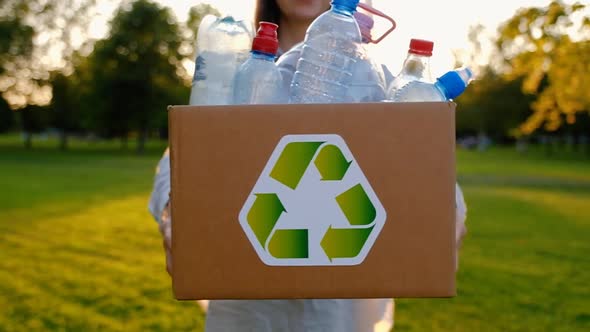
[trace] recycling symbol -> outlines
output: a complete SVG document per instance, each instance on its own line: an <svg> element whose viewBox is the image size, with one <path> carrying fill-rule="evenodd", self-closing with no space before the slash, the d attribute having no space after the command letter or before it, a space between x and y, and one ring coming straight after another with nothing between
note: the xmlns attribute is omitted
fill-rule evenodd
<svg viewBox="0 0 590 332"><path fill-rule="evenodd" d="M239 215L240 224L261 260L267 265L282 266L358 265L362 263L376 240L386 220L386 212L345 142L340 135L287 135L280 140L248 197Z"/></svg>

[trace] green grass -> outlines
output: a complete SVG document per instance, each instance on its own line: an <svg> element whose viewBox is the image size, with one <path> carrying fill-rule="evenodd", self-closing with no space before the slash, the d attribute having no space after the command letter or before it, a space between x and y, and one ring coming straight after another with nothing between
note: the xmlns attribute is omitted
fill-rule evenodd
<svg viewBox="0 0 590 332"><path fill-rule="evenodd" d="M459 180L463 187L468 207L468 233L460 253L460 270L458 274L458 297L450 300L396 300L396 331L586 331L590 330L590 220L590 160L584 157L572 158L568 155L556 156L550 159L535 151L527 155L521 155L507 149L482 153L458 151Z"/></svg>
<svg viewBox="0 0 590 332"><path fill-rule="evenodd" d="M117 142L95 143L74 142L74 151L58 152L53 149L54 141L44 142L31 151L22 151L15 136L6 139L0 138L0 325L0 331L46 330L57 331L157 331L202 330L204 317L194 302L176 302L172 297L169 278L164 270L164 259L159 234L146 206L156 162L164 144L153 144L144 156L119 150ZM453 299L423 300L400 299L396 301L396 331L590 331L590 159L566 155L548 159L538 152L522 156L506 148L483 153L458 151L459 176L468 204L468 234L461 252L461 264L458 276L458 297Z"/></svg>

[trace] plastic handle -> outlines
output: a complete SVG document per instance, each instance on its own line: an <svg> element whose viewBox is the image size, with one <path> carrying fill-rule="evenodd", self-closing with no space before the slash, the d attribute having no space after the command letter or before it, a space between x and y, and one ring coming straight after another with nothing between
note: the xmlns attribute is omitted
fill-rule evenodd
<svg viewBox="0 0 590 332"><path fill-rule="evenodd" d="M397 25L394 19L390 17L384 13L368 5L363 3L359 3L358 6L359 7L368 12L377 16L381 17L385 19L391 23L391 25L390 29L386 31L383 35L376 39L369 38L369 43L377 44L383 40L386 37L393 31L395 30Z"/></svg>

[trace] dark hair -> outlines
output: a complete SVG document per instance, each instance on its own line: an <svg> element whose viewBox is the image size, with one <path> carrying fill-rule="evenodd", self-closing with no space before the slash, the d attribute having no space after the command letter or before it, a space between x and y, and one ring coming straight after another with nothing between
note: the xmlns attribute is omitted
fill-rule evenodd
<svg viewBox="0 0 590 332"><path fill-rule="evenodd" d="M281 12L276 0L257 0L256 4L255 17L255 29L258 29L259 23L263 21L274 23L278 25L280 22Z"/></svg>

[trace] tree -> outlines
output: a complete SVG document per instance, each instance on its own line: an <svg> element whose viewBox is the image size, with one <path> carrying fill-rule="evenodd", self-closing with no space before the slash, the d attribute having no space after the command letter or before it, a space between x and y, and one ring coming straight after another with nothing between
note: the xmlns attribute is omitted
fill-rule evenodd
<svg viewBox="0 0 590 332"><path fill-rule="evenodd" d="M186 23L186 27L187 27L185 35L187 44L190 50L189 55L192 61L195 56L195 51L194 46L198 35L199 27L202 21L205 16L210 15L221 16L220 12L212 6L208 4L200 4L195 6L190 9L188 19Z"/></svg>
<svg viewBox="0 0 590 332"><path fill-rule="evenodd" d="M157 126L158 122L165 120L167 105L184 103L188 99L187 74L181 63L185 56L180 49L183 42L179 27L170 11L148 0L137 0L128 7L121 7L116 13L111 23L111 29L107 38L96 43L94 51L89 57L89 71L91 75L94 96L90 96L87 101L93 105L85 108L92 112L91 122L100 133L121 137L124 146L132 129L138 133L137 152L143 152L149 131Z"/></svg>
<svg viewBox="0 0 590 332"><path fill-rule="evenodd" d="M22 17L17 14L23 11L15 4L9 1L2 1L0 4L0 90L3 95L17 87L19 72L21 69L26 67L31 58L33 50L33 41L34 31L32 27L25 22Z"/></svg>
<svg viewBox="0 0 590 332"><path fill-rule="evenodd" d="M51 74L50 82L52 89L52 100L50 105L51 107L52 115L51 124L59 130L60 141L59 148L63 150L67 149L68 135L71 132L80 128L80 123L77 110L76 112L75 84L73 80L73 75L67 76L58 71Z"/></svg>
<svg viewBox="0 0 590 332"><path fill-rule="evenodd" d="M6 132L7 131L11 129L14 125L14 111L11 110L9 105L0 95L0 133Z"/></svg>
<svg viewBox="0 0 590 332"><path fill-rule="evenodd" d="M534 112L519 128L522 134L530 134L541 127L549 131L556 131L565 123L575 123L577 113L590 111L590 79L588 72L590 65L590 17L582 18L577 21L573 20L577 13L582 13L586 6L579 3L569 5L561 1L554 1L546 8L525 8L499 27L499 37L496 44L505 59L507 78L511 80L522 79L522 88L525 93L536 94L537 98L530 104Z"/></svg>
<svg viewBox="0 0 590 332"><path fill-rule="evenodd" d="M516 129L531 114L530 105L534 96L524 94L520 88L523 80L507 80L489 67L481 69L478 79L472 83L466 91L456 101L458 105L457 114L457 133L483 133L490 136L496 140L502 141L513 137Z"/></svg>
<svg viewBox="0 0 590 332"><path fill-rule="evenodd" d="M2 0L0 4L0 90L13 109L21 108L29 104L39 104L48 103L49 97L47 82L51 70L58 69L71 72L69 58L77 46L77 37L86 37L86 29L95 4L96 0ZM62 58L48 64L42 60L48 53L59 54Z"/></svg>
<svg viewBox="0 0 590 332"><path fill-rule="evenodd" d="M21 57L26 59L31 55L33 47L33 28L27 25L18 17L0 17L0 74L4 74L12 69L17 64L15 64Z"/></svg>
<svg viewBox="0 0 590 332"><path fill-rule="evenodd" d="M24 144L27 149L32 148L32 135L40 132L47 128L49 120L50 111L47 106L29 105L24 108L16 112L20 115L20 121L25 138Z"/></svg>
<svg viewBox="0 0 590 332"><path fill-rule="evenodd" d="M504 141L513 139L515 131L524 120L531 114L530 103L534 100L532 95L523 93L520 88L523 79L508 80L498 72L502 69L496 53L486 57L484 50L488 45L492 45L494 41L487 33L484 25L474 25L469 30L468 37L470 45L469 51L455 51L455 67L466 65L474 71L476 80L472 82L466 91L456 100L458 104L456 124L458 135L475 134L490 136L497 141Z"/></svg>

